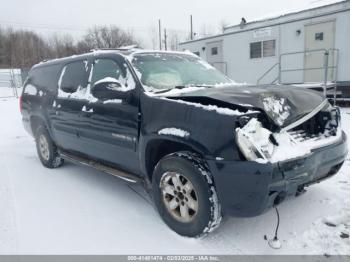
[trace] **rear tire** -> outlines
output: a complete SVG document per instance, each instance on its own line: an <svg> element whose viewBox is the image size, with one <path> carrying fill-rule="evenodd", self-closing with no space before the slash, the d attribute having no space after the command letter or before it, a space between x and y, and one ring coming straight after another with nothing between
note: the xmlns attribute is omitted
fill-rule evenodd
<svg viewBox="0 0 350 262"><path fill-rule="evenodd" d="M201 158L197 155L189 152L178 152L166 156L160 160L154 170L152 182L153 194L154 200L160 215L166 224L177 233L183 236L192 237L199 237L203 236L217 228L221 221L221 209L211 174Z"/></svg>
<svg viewBox="0 0 350 262"><path fill-rule="evenodd" d="M36 131L35 134L36 146L38 155L41 162L45 167L50 168L57 168L63 165L64 161L65 160L61 158L59 154L56 146L52 140L47 130L44 126L39 126Z"/></svg>

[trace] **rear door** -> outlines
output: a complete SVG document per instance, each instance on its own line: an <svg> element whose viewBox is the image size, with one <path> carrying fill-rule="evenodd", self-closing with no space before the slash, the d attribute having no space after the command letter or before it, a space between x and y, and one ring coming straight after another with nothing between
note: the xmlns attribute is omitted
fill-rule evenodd
<svg viewBox="0 0 350 262"><path fill-rule="evenodd" d="M305 27L305 51L312 51L310 52L306 52L305 57L305 68L310 70L305 70L304 77L304 82L324 82L324 69L321 68L324 65L324 51L311 52L313 51L311 50L324 49L328 50L334 48L335 34L335 21L329 21L325 22L307 25ZM329 61L328 65L331 67L334 63L334 54L331 50L329 53ZM333 80L334 74L332 68L329 67L328 80ZM311 70L313 68L319 68L321 69L315 69Z"/></svg>
<svg viewBox="0 0 350 262"><path fill-rule="evenodd" d="M61 71L58 83L58 94L52 105L52 128L54 137L57 145L67 150L80 152L84 152L84 147L80 139L80 133L85 127L87 123L83 121L80 116L83 109L88 102L87 91L89 74L90 68L88 60L79 60L66 64Z"/></svg>
<svg viewBox="0 0 350 262"><path fill-rule="evenodd" d="M131 73L128 69L122 57L108 58L101 58L96 58L93 62L93 66L91 82L91 88L93 88L95 83L104 79L114 79L119 81L122 85L123 95L117 99L110 99L93 101L87 105L85 112L82 112L81 122L89 122L89 127L83 130L80 137L83 139L87 149L87 154L92 157L111 163L115 164L126 170L134 171L138 171L138 157L136 153L136 148L138 140L138 98L135 81Z"/></svg>

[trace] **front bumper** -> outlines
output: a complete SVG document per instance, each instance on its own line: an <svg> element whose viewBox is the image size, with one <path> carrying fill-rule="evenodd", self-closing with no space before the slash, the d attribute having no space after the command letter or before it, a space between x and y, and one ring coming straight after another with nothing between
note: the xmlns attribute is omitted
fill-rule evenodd
<svg viewBox="0 0 350 262"><path fill-rule="evenodd" d="M343 131L341 138L335 143L331 145L313 150L312 154L300 159L275 163L260 164L254 161L229 161L207 160L208 164L213 176L222 208L224 214L239 216L255 216L261 214L275 203L278 203L288 196L295 196L299 188L312 184L336 174L344 162L348 152L346 135Z"/></svg>

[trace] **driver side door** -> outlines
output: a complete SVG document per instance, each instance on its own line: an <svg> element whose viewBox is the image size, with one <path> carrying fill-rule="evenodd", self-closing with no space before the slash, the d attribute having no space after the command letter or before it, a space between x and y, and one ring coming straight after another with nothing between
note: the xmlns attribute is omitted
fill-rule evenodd
<svg viewBox="0 0 350 262"><path fill-rule="evenodd" d="M117 81L122 84L120 91L120 97L111 99L100 99L96 98L86 105L85 109L82 113L83 122L89 122L89 128L82 132L81 137L85 141L88 155L94 158L109 163L114 164L127 171L138 171L138 156L136 153L136 148L138 141L138 100L136 86L134 79L122 59L118 60L109 58L98 58L93 61L93 69L90 84L92 90L95 84L108 80L113 81Z"/></svg>

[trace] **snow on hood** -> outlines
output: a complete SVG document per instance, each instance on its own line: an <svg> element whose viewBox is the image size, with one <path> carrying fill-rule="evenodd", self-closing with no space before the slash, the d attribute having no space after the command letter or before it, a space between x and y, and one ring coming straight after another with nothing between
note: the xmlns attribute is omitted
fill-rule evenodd
<svg viewBox="0 0 350 262"><path fill-rule="evenodd" d="M190 102L178 99L174 100L172 100L173 102L180 103L187 105L192 106L203 109L204 110L210 111L214 111L219 114L231 116L237 116L249 113L256 113L256 111L253 111L249 110L245 112L239 111L240 110L235 110L228 108L223 107L219 107L215 105L204 105L200 103Z"/></svg>
<svg viewBox="0 0 350 262"><path fill-rule="evenodd" d="M280 85L278 86L266 86L262 87L250 86L239 86L216 88L206 88L191 92L187 92L174 95L164 94L164 96L174 99L183 99L188 101L192 98L210 98L228 103L239 106L246 104L250 105L250 109L258 109L265 112L268 116L277 126L281 127L286 126L294 122L303 116L309 113L323 102L323 98L321 94L315 91L297 87Z"/></svg>
<svg viewBox="0 0 350 262"><path fill-rule="evenodd" d="M158 131L158 134L163 135L168 135L182 137L187 137L191 134L189 132L178 128L172 127L168 128L164 128Z"/></svg>

